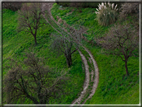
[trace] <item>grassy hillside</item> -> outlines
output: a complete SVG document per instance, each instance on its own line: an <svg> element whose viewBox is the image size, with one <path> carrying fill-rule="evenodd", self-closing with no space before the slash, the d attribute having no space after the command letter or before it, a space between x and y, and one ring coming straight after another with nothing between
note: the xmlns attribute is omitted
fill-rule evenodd
<svg viewBox="0 0 142 107"><path fill-rule="evenodd" d="M57 54L50 51L50 38L51 34L55 32L49 25L45 24L38 32L37 38L38 44L35 48L34 43L34 39L31 34L28 33L24 31L18 32L16 31L17 23L17 12L14 12L10 10L3 10L3 35L3 75L4 77L8 70L4 67L9 64L7 58L11 57L19 61L22 61L24 58L25 52L30 52L31 50L38 55L37 56L37 57L41 57L45 60L45 64L47 65L54 70L58 72L58 71L62 71L62 70L67 72L68 70L65 57L63 55L59 56ZM66 95L63 95L59 98L61 99L56 99L50 98L52 99L48 102L50 103L59 104L70 104L77 96L80 91L81 91L83 83L84 83L85 73L82 69L82 63L81 58L78 52L75 52L73 56L73 65L69 71L70 79L70 80L65 82L67 83L63 85L63 87L67 93ZM22 103L26 104L33 103L29 100L27 99ZM15 103L20 103L20 101L18 101ZM5 98L5 93L3 97Z"/></svg>
<svg viewBox="0 0 142 107"><path fill-rule="evenodd" d="M94 46L92 46L84 41L85 46L91 51L94 56L94 57L97 62L99 69L99 84L95 94L90 100L85 103L88 104L138 104L139 102L139 74L138 76L139 68L139 58L137 57L131 57L128 62L128 67L130 74L129 78L125 76L126 72L125 71L125 63L118 57L112 55L108 55L104 54L104 50L102 48L95 46L95 40L93 45ZM95 11L95 9L89 8L83 8L81 13L75 8L69 8L69 7L61 9L56 3L52 9L52 13L56 20L56 16L59 16L69 24L72 25L81 25L85 26L88 30L87 31L88 35L85 35L88 40L93 40L98 37L103 37L104 33L107 32L112 25L106 27L102 26L100 26L96 20L94 20L96 16ZM70 12L73 11L69 16L67 12Z"/></svg>
<svg viewBox="0 0 142 107"><path fill-rule="evenodd" d="M87 34L85 35L88 40L93 40L94 44L92 46L84 41L82 41L85 46L91 51L94 57L97 62L99 69L99 83L95 94L90 100L85 103L88 104L139 104L139 74L138 76L139 69L139 57L131 57L128 61L128 68L130 73L129 77L125 76L126 72L125 71L125 63L118 57L111 55L107 55L103 53L104 51L102 48L95 45L94 37L102 37L105 32L107 32L112 25L106 27L100 26L96 20L94 20L96 16L95 9L91 8L83 8L81 13L75 8L70 7L62 8L55 3L51 11L53 15L56 20L56 16L58 16L64 20L70 25L81 25L87 28ZM45 64L52 68L55 70L59 71L63 70L67 72L68 70L65 58L63 55L58 56L57 54L50 51L51 38L51 34L55 32L50 25L46 24L40 28L38 32L37 39L38 44L35 48L34 43L34 39L31 34L24 31L18 32L16 31L17 23L17 12L12 12L14 11L4 9L2 18L3 18L2 30L3 44L3 75L4 77L8 70L4 68L8 63L7 57L11 57L23 61L25 52L32 50L39 57L43 57L45 60ZM73 54L73 64L69 72L70 76L70 80L66 82L63 86L68 94L61 96L60 99L55 99L51 98L49 103L53 104L70 104L77 96L80 92L82 88L85 76L85 73L82 68L82 63L81 58L78 52ZM33 103L27 99L22 103ZM82 50L83 54L88 54ZM19 102L17 101L16 103L20 103L20 99ZM68 15L71 11L72 13ZM5 98L5 94L3 97Z"/></svg>

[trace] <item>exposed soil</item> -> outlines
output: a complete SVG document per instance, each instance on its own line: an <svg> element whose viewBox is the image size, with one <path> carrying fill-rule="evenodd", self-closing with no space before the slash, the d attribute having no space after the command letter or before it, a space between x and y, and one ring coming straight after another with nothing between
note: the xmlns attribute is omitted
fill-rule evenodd
<svg viewBox="0 0 142 107"><path fill-rule="evenodd" d="M72 102L71 106L72 106L77 103L77 104L81 104L81 103L83 104L90 98L94 95L98 85L99 79L99 70L96 62L91 52L85 47L80 43L79 44L78 40L71 35L69 34L74 40L74 42L78 44L83 47L86 52L87 52L90 58L88 59L90 59L89 63L93 64L94 68L95 69L91 69L91 74L89 71L89 66L87 60L83 54L82 54L80 50L78 50L79 53L81 57L84 64L85 70L85 79L82 92L81 92L79 97ZM54 22L54 24L65 31L66 33L66 30L59 25L55 20L52 15L50 10L51 10L53 3L43 3L42 7L43 15L44 19L45 17L46 22L50 24L55 30L61 34L61 32L54 26L53 25L51 22L52 21ZM92 80L93 81L93 85L90 87L92 87L90 92L86 91L89 90L88 87L89 86L91 82ZM85 95L89 94L89 97L88 95L86 99ZM90 80L90 74L91 76L91 81ZM51 21L49 21L50 19Z"/></svg>
<svg viewBox="0 0 142 107"><path fill-rule="evenodd" d="M99 79L99 71L98 66L94 58L93 57L92 53L85 47L83 45L83 47L89 55L93 63L95 71L95 76L93 86L91 92L91 94L87 97L89 98L85 99L85 102L84 100L83 104L90 98L94 95L98 85Z"/></svg>
<svg viewBox="0 0 142 107"><path fill-rule="evenodd" d="M89 71L89 67L87 61L87 60L83 54L82 54L80 50L78 50L79 53L81 57L85 67L85 79L83 87L83 90L78 98L73 101L71 106L74 106L72 105L77 103L80 104L82 99L84 96L86 92L89 85L89 81L90 79L89 74L90 76Z"/></svg>

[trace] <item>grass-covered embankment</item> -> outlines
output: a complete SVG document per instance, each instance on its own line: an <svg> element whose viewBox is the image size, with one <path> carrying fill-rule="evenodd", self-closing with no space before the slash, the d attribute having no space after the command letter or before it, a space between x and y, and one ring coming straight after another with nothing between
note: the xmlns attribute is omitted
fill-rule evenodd
<svg viewBox="0 0 142 107"><path fill-rule="evenodd" d="M94 36L95 37L101 37L114 25L106 26L107 27L100 26L96 20L94 20L96 16L95 9L91 8L83 8L81 13L75 8L70 7L62 8L55 3L51 11L55 19L57 15L64 20L70 25L77 25L86 26L88 34L85 35L88 40L93 40L94 42L92 46L83 41L83 43L92 53L98 65L99 69L99 83L95 94L90 100L85 103L88 104L139 104L139 74L138 76L139 68L139 57L131 57L128 61L128 68L131 76L126 77L125 74L126 74L125 69L124 62L118 57L112 55L108 55L104 54L102 48L95 45ZM8 63L7 57L17 58L15 59L20 60L24 60L24 53L31 50L36 53L38 57L41 57L45 59L45 64L52 68L56 69L60 71L63 70L68 71L65 57L63 55L59 56L55 53L51 52L50 49L51 34L55 32L53 28L49 25L45 23L45 25L41 27L38 32L37 39L38 44L36 47L34 44L34 39L31 34L24 31L18 32L16 31L17 25L17 16L18 16L17 12L12 12L14 11L4 9L2 18L3 18L2 30L3 48L3 76L5 76L8 70L4 68ZM85 77L84 72L82 69L82 63L81 58L78 52L73 54L73 65L69 71L70 77L70 81L66 81L66 84L63 84L63 88L65 89L68 94L62 96L58 99L50 98L49 103L60 104L68 104L72 102L77 96L81 91ZM26 99L23 103L28 104L32 103L30 100ZM85 51L81 50L83 54L87 56ZM71 12L73 10L72 14L67 15L67 13ZM20 100L15 103L21 103ZM4 97L5 100L5 96Z"/></svg>
<svg viewBox="0 0 142 107"><path fill-rule="evenodd" d="M128 67L130 74L130 76L125 76L126 73L125 68L125 64L120 58L113 55L108 55L104 54L104 50L101 47L95 46L95 40L93 45L93 46L84 42L83 43L92 53L98 65L99 69L99 83L96 92L92 98L88 102L87 100L86 104L138 104L139 102L139 74L138 76L139 70L139 57L130 57L128 61ZM94 40L93 38L102 37L113 25L108 26L104 27L105 26L100 26L96 20L93 20L96 18L95 9L91 8L82 8L82 12L81 13L75 8L68 7L62 8L61 8L57 5L55 3L52 9L52 14L56 20L56 16L58 16L67 22L67 24L72 25L80 25L84 26L88 29L87 31L88 35L85 35L88 40ZM72 13L68 15L69 11L70 12L73 11ZM83 52L83 54L88 54L85 52Z"/></svg>
<svg viewBox="0 0 142 107"><path fill-rule="evenodd" d="M52 104L52 103L57 104L69 104L75 99L82 89L82 86L84 81L85 75L83 70L82 69L82 63L81 58L78 52L75 52L72 57L73 61L73 64L70 70L68 70L65 57L62 55L58 56L58 54L56 53L54 53L50 50L51 36L52 33L55 33L54 29L49 25L45 23L45 25L41 27L38 31L37 38L38 45L36 47L34 44L34 40L33 36L29 33L25 32L26 31L17 32L16 27L17 29L17 16L18 16L17 12L14 12L10 10L4 9L2 19L3 17L2 23L3 21L2 27L3 51L3 78L9 70L5 69L5 66L9 64L9 61L6 59L10 57L15 59L18 61L22 61L24 58L25 52L32 52L36 53L37 57L41 57L44 59L45 65L47 65L54 70L59 71L69 71L69 77L71 78L62 85L67 94L60 96L60 99L56 98L50 98L49 103ZM30 104L33 102L28 99L25 99L24 103L23 101L22 103L26 104ZM20 104L20 98L19 101L15 102L16 104ZM4 93L3 99L5 100L5 95Z"/></svg>

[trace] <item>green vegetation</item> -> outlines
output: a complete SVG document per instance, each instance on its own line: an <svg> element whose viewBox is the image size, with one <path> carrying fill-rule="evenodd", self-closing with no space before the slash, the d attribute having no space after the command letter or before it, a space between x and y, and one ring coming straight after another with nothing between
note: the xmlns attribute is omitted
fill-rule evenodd
<svg viewBox="0 0 142 107"><path fill-rule="evenodd" d="M128 78L125 74L125 64L120 58L113 55L108 55L104 54L104 50L101 47L95 46L95 40L93 46L89 44L85 43L85 41L83 41L83 43L92 53L98 65L99 69L99 84L96 91L95 95L90 100L85 103L88 104L123 104L121 103L128 104L138 104L139 102L139 94L138 96L139 90L139 85L138 87L139 81L139 74L138 76L139 68L139 58L137 57L131 57L128 61L128 67L130 74ZM72 25L76 25L76 24L85 26L88 30L88 34L83 36L86 36L88 40L94 40L94 38L103 37L103 33L104 35L113 25L106 26L102 26L98 24L99 23L95 20L94 20L96 16L95 11L95 9L89 8L82 8L82 13L79 13L76 9L75 7L74 11L69 15L65 15L68 13L65 14L65 11L71 12L72 8L67 7L60 10L58 5L54 4L54 6L52 9L52 13L54 17L59 16L69 24ZM131 97L126 97L129 93ZM133 96L132 92L133 92L136 91L136 92ZM126 98L126 100L122 99L120 98Z"/></svg>
<svg viewBox="0 0 142 107"><path fill-rule="evenodd" d="M139 68L139 57L130 57L128 61L128 67L130 75L128 76L125 75L125 63L118 57L111 55L104 54L104 50L100 47L96 45L95 39L99 37L103 37L106 32L113 26L113 24L108 26L102 26L98 24L97 20L93 20L97 17L95 11L97 10L93 8L82 8L81 10L82 12L77 11L77 8L71 7L61 7L55 3L51 10L53 16L57 21L57 16L66 21L70 25L77 27L78 25L85 26L87 30L87 34L83 35L90 41L92 41L92 45L83 41L82 42L92 53L98 65L99 69L99 83L96 91L94 95L91 99L86 102L86 104L139 104L139 74L138 76ZM68 69L64 55L58 55L50 50L51 38L51 34L56 31L49 25L45 24L38 30L37 39L38 45L36 46L34 45L33 38L31 34L24 31L18 32L16 30L18 24L17 19L18 13L7 9L3 9L3 22L2 26L3 34L2 32L3 38L3 75L4 77L8 70L5 68L9 62L8 62L7 58L11 57L22 61L24 58L25 52L29 52L32 51L37 54L37 57L42 57L45 61L45 65L48 65L52 69L56 71L69 71L70 80L63 84L63 88L66 90L67 94L60 97L60 99L50 98L49 103L52 104L70 104L74 99L78 97L79 93L81 92L85 77L85 73L82 68L82 61L80 56L78 52L75 52L72 57L73 64L70 69ZM29 99L25 99L24 104L30 104L32 103ZM81 49L82 53L86 56L88 54ZM21 103L19 99L16 103ZM3 95L4 99L5 99L5 94ZM73 12L68 15L69 12Z"/></svg>
<svg viewBox="0 0 142 107"><path fill-rule="evenodd" d="M64 70L64 71L68 71L68 70L65 58L63 55L59 56L55 53L52 53L50 50L50 39L51 33L52 33L56 32L47 24L46 24L41 28L40 29L37 35L37 40L39 43L35 48L33 40L34 39L30 33L26 33L25 31L18 32L16 31L17 21L17 12L14 12L10 10L4 9L3 12L3 74L4 78L8 70L5 68L8 64L10 62L6 59L10 57L11 57L18 60L23 61L25 53L26 52L30 52L31 50L38 55L37 56L37 57L41 57L45 60L45 64L49 66L52 69L58 72ZM59 99L51 98L50 99L49 103L60 104L69 104L76 98L78 94L82 89L82 88L84 81L85 75L83 70L82 69L82 63L81 58L78 52L77 52L72 55L73 62L71 63L73 63L72 67L70 69L68 74L69 74L71 79L64 84L63 87L68 93L65 95L63 95L60 97L60 101ZM29 99L25 99L24 104L30 104L32 103ZM19 100L15 103L21 103L21 101ZM5 94L3 95L4 99L5 99Z"/></svg>
<svg viewBox="0 0 142 107"><path fill-rule="evenodd" d="M133 57L128 60L128 66L130 74L130 76L128 77L126 76L125 69L125 64L121 59L121 58L111 55L106 55L101 52L104 51L100 48L95 48L94 50L94 47L88 46L90 49L96 60L99 68L99 84L98 86L95 94L90 101L89 101L85 103L94 104L122 104L121 102L129 104L138 104L139 102L138 97L139 99L139 96L131 97L133 101L131 102L127 102L131 99L125 101L125 100L120 98L118 102L118 99L116 99L120 96L124 95L123 97L127 98L129 97L125 96L129 91L131 88L131 90L139 92L139 86L138 88L139 81L138 77L139 77L138 73L139 63L138 65L139 58L137 58ZM137 87L134 86L138 85L137 86ZM119 103L114 103L117 102ZM136 99L138 100L135 100Z"/></svg>
<svg viewBox="0 0 142 107"><path fill-rule="evenodd" d="M85 7L92 8L97 8L99 3L100 2L94 3L96 2L86 2L78 3L74 2L76 3L72 2L64 2L62 3L60 2L56 4L66 7L78 7L87 8Z"/></svg>
<svg viewBox="0 0 142 107"><path fill-rule="evenodd" d="M103 3L101 4L100 4L97 10L99 11L96 12L97 16L96 19L99 23L100 25L107 26L114 23L117 19L118 15L117 9L118 11L117 7L118 6L113 4L115 3L109 4L111 3L105 4L107 3Z"/></svg>

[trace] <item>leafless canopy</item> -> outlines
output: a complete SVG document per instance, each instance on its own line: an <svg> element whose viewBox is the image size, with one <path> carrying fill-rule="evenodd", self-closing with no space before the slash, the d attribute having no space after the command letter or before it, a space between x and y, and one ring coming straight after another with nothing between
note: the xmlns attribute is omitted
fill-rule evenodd
<svg viewBox="0 0 142 107"><path fill-rule="evenodd" d="M41 60L41 59L35 57L35 56L33 53L25 55L28 57L24 60L24 64L22 65L18 64L18 62L11 60L13 64L14 65L10 67L10 69L4 78L4 91L6 94L6 103L13 103L19 99L23 100L24 102L24 98L28 98L36 104L47 104L50 96L54 97L55 95L55 93L59 92L59 91L58 87L62 86L58 84L61 84L61 80L65 79L64 75L56 77L56 79L52 78L50 74L48 74L52 71L47 67L45 67ZM21 67L24 66L24 68Z"/></svg>
<svg viewBox="0 0 142 107"><path fill-rule="evenodd" d="M73 39L69 34L73 35L77 42L80 43L81 43L82 33L85 33L86 31L87 30L83 27L79 26L78 29L75 29L74 27L67 24L66 21L63 20L57 16L58 22L56 22L58 26L60 26L62 30L58 31L62 36L58 35L51 36L53 37L53 41L51 47L57 51L58 52L59 52L63 53L66 58L66 62L67 62L69 68L72 64L72 54L78 49L79 45L75 42L74 41ZM76 49L73 50L73 45Z"/></svg>
<svg viewBox="0 0 142 107"><path fill-rule="evenodd" d="M123 5L122 3L121 9L120 16L127 16L128 14L139 13L139 3L124 3Z"/></svg>
<svg viewBox="0 0 142 107"><path fill-rule="evenodd" d="M134 27L131 27L133 26L129 24L125 24L123 25L116 25L109 30L109 31L104 38L98 40L98 44L99 42L105 49L109 50L109 52L120 57L124 62L125 60L125 64L127 75L129 75L127 66L127 62L129 57L135 54L135 52L137 53L139 52L134 50L138 50L139 41L139 37L138 32Z"/></svg>
<svg viewBox="0 0 142 107"><path fill-rule="evenodd" d="M37 44L36 38L37 34L37 31L39 27L41 27L42 24L41 23L42 16L41 7L41 3L24 3L21 9L21 10L18 11L18 30L25 30L33 35L35 40L35 44Z"/></svg>
<svg viewBox="0 0 142 107"><path fill-rule="evenodd" d="M132 25L127 24L125 25L116 25L109 30L108 34L104 37L102 42L101 43L103 47L109 50L114 50L114 52L112 53L119 55L126 55L131 56L133 54L133 50L135 50L138 46L138 41L139 41L138 37L138 33L135 29L130 26Z"/></svg>

